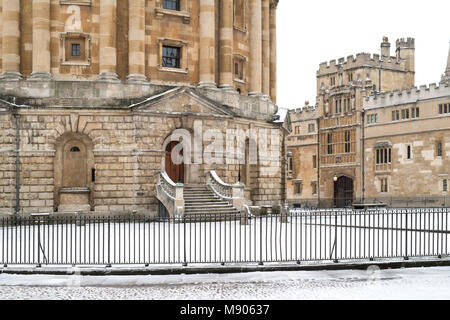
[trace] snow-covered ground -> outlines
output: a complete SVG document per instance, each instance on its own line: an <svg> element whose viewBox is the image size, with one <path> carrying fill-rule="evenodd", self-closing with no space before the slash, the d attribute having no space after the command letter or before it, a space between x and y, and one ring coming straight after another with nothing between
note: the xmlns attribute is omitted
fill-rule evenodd
<svg viewBox="0 0 450 320"><path fill-rule="evenodd" d="M283 300L332 299L450 299L450 267L446 267L380 270L374 266L362 271L351 270L339 271L260 272L256 273L153 276L78 276L18 275L0 274L0 300L13 299L46 299L102 299L139 300L143 299L164 300Z"/></svg>

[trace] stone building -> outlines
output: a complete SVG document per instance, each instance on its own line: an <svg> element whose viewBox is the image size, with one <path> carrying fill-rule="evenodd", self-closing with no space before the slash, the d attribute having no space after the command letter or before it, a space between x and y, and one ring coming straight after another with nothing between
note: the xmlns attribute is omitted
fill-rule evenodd
<svg viewBox="0 0 450 320"><path fill-rule="evenodd" d="M317 159L319 145L318 140L318 129L319 121L317 106L310 106L307 101L304 107L289 111L289 118L292 131L286 140L287 156L287 176L286 199L290 202L295 203L300 196L303 200L303 204L307 205L309 204L314 205L318 192L319 171L318 170L318 157Z"/></svg>
<svg viewBox="0 0 450 320"><path fill-rule="evenodd" d="M172 215L197 208L185 208L183 184L194 192L212 189L227 201L230 193L241 200L223 204L224 211L241 210L243 203L259 205L282 203L284 196L284 172L282 168L284 131L276 119L276 11L278 0L23 0L19 1L0 0L0 213L28 214L38 212L92 211L119 214L135 212L157 216L158 207ZM243 139L232 152L218 151L220 157L238 158L235 162L206 163L204 154L215 137L207 134L209 129L222 132L241 130L236 140ZM258 146L258 159L251 165L248 156L253 145L271 135L268 146ZM181 164L174 162L171 156L178 145L183 145L184 159ZM194 140L194 151L189 160L186 148L187 139ZM227 137L224 141L214 141L224 149L227 142L234 144L235 139ZM173 141L173 132L183 131L184 136ZM246 187L237 184L240 176ZM248 131L257 132L250 137Z"/></svg>
<svg viewBox="0 0 450 320"><path fill-rule="evenodd" d="M431 151L422 150L419 145L430 146L440 141L443 155L447 147L444 136L448 134L448 115L438 113L435 104L442 105L444 111L448 95L448 76L444 75L440 87L432 86L418 90L414 86L414 58L415 42L412 38L396 40L396 55L391 56L389 39L385 38L381 44L381 55L358 54L320 65L317 75L317 113L296 118L297 111L290 111L289 116L295 130L294 118L298 120L300 126L318 119L317 149L319 190L315 196L308 193L298 193L292 198L288 198L289 202L298 203L316 202L323 206L346 206L356 202L384 201L407 197L438 197L444 195L443 191L446 163L444 159L440 162L431 156ZM299 170L296 179L311 176L310 168L295 167L296 162L295 155L297 151L302 158L302 150L297 146L289 146L288 150L294 154L294 171ZM428 155L417 156L416 160L403 161L404 155L414 149L419 154L424 152ZM427 173L432 174L425 180L434 181L429 187L425 188L416 182L422 180L421 175ZM287 195L292 194L289 188L294 188L293 184L288 184ZM386 98L399 95L404 98L391 99ZM306 158L310 157L310 152L304 151ZM388 161L390 166L380 166ZM397 199L397 205L402 205L401 200ZM295 137L295 131L288 138ZM402 93L403 88L410 88Z"/></svg>

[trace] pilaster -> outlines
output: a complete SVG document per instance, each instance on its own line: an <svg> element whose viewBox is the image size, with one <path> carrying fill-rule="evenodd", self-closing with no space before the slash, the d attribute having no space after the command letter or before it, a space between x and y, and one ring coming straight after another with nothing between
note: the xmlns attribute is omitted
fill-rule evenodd
<svg viewBox="0 0 450 320"><path fill-rule="evenodd" d="M100 71L98 79L99 81L112 82L118 81L118 77L116 72L117 58L117 51L116 47L117 37L117 0L100 0L100 50L99 63Z"/></svg>
<svg viewBox="0 0 450 320"><path fill-rule="evenodd" d="M2 20L2 69L3 73L0 77L0 80L5 80L9 81L14 80L19 80L23 77L20 72L20 34L21 36L20 27L20 1L14 0L16 1L7 0L9 1L3 1Z"/></svg>
<svg viewBox="0 0 450 320"><path fill-rule="evenodd" d="M199 31L200 42L199 55L199 88L216 88L215 77L215 27L214 29L215 21L215 0L200 0L200 8Z"/></svg>

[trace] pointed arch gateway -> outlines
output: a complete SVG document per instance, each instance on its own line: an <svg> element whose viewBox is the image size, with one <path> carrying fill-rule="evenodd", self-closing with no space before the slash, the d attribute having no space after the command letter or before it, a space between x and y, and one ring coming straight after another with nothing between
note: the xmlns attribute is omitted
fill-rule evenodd
<svg viewBox="0 0 450 320"><path fill-rule="evenodd" d="M351 206L353 202L354 186L354 182L352 178L345 176L340 176L334 184L334 206L337 208L342 208L346 207Z"/></svg>

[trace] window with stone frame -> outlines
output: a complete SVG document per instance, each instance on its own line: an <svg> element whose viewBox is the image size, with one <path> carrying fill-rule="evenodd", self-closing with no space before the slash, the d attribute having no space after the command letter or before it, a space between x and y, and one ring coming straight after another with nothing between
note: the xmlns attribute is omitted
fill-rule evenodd
<svg viewBox="0 0 450 320"><path fill-rule="evenodd" d="M388 193L389 191L388 183L388 179L387 177L383 177L381 178L380 179L380 192L383 193Z"/></svg>
<svg viewBox="0 0 450 320"><path fill-rule="evenodd" d="M233 23L235 28L239 30L244 31L246 30L246 21L245 17L246 13L246 0L234 0L233 7L234 5L233 13L234 11L233 17L234 15L234 21Z"/></svg>
<svg viewBox="0 0 450 320"><path fill-rule="evenodd" d="M442 157L443 153L443 150L442 141L438 141L436 144L436 156L438 157Z"/></svg>
<svg viewBox="0 0 450 320"><path fill-rule="evenodd" d="M411 145L407 145L406 148L406 159L411 160L412 158L412 147Z"/></svg>
<svg viewBox="0 0 450 320"><path fill-rule="evenodd" d="M168 72L185 73L187 75L188 71L187 42L179 41L181 40L163 39L158 39L159 45L159 71Z"/></svg>
<svg viewBox="0 0 450 320"><path fill-rule="evenodd" d="M234 56L234 80L240 82L245 82L245 64L246 58L243 56L236 54Z"/></svg>
<svg viewBox="0 0 450 320"><path fill-rule="evenodd" d="M61 65L90 65L90 36L84 33L70 32L60 34L61 48Z"/></svg>
<svg viewBox="0 0 450 320"><path fill-rule="evenodd" d="M375 154L376 152L375 161L376 171L390 171L392 167L392 149L389 145L389 147L381 147L375 148Z"/></svg>
<svg viewBox="0 0 450 320"><path fill-rule="evenodd" d="M163 45L162 52L162 67L167 68L180 68L181 64L181 49L180 47L168 46Z"/></svg>
<svg viewBox="0 0 450 320"><path fill-rule="evenodd" d="M312 195L317 195L318 191L317 184L317 182L313 181L312 183L311 181Z"/></svg>
<svg viewBox="0 0 450 320"><path fill-rule="evenodd" d="M446 179L444 179L443 178L442 183L443 189L442 187L443 192L448 192L448 181L450 180Z"/></svg>
<svg viewBox="0 0 450 320"><path fill-rule="evenodd" d="M180 7L180 0L162 0L162 7L163 9L179 11L181 10Z"/></svg>
<svg viewBox="0 0 450 320"><path fill-rule="evenodd" d="M399 121L400 119L400 110L396 110L392 111L392 121Z"/></svg>
<svg viewBox="0 0 450 320"><path fill-rule="evenodd" d="M411 109L411 118L419 118L420 114L419 109L418 107L414 107L412 108Z"/></svg>
<svg viewBox="0 0 450 320"><path fill-rule="evenodd" d="M289 176L292 176L293 172L293 153L290 151L288 151L287 156L287 171Z"/></svg>
<svg viewBox="0 0 450 320"><path fill-rule="evenodd" d="M296 182L295 185L295 194L301 195L303 190L303 182Z"/></svg>
<svg viewBox="0 0 450 320"><path fill-rule="evenodd" d="M308 127L308 132L311 133L315 132L315 124L313 123L311 124L309 124Z"/></svg>
<svg viewBox="0 0 450 320"><path fill-rule="evenodd" d="M439 104L439 114L445 114L450 113L450 104Z"/></svg>
<svg viewBox="0 0 450 320"><path fill-rule="evenodd" d="M334 154L333 153L333 135L332 133L328 133L327 136L327 151L328 155Z"/></svg>
<svg viewBox="0 0 450 320"><path fill-rule="evenodd" d="M345 131L345 153L350 153L351 151L351 132L349 131Z"/></svg>

